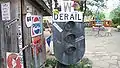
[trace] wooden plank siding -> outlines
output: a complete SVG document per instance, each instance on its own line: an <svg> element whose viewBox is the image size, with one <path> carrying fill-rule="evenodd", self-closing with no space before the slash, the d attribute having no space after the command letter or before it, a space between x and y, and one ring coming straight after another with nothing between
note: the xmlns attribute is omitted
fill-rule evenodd
<svg viewBox="0 0 120 68"><path fill-rule="evenodd" d="M18 37L17 33L18 35L18 26L22 26L21 25L22 22L23 24L24 31L23 29L24 36L23 34L24 38L24 46L29 45L27 44L31 44L31 28L27 28L25 22L25 17L27 12L26 11L26 6L32 6L32 10L31 14L34 15L41 15L41 17L45 16L49 16L53 14L52 13L49 9L49 8L46 7L47 6L43 4L46 4L42 1L40 4L39 2L38 4L38 0L37 1L31 0L24 0L23 8L22 8L23 10L22 15L21 12L21 1L19 0L3 0L2 3L10 2L10 10L11 20L15 19L19 19L17 21L8 28L7 29L7 25L4 24L8 21L2 21L1 16L1 8L0 11L0 68L7 68L6 65L6 52L14 52L18 53L19 52L19 48L18 44L19 45ZM45 48L46 48L43 43L45 41L43 41L44 39L43 34L40 36L42 40L42 46L43 44L42 49L43 49L41 53L39 53L38 58L38 64L41 65L45 62L46 58L46 52ZM27 68L31 68L31 64L33 63L31 63L33 60L31 47L28 47L25 51L26 64ZM21 15L23 16L23 21L21 21ZM2 59L4 59L4 62L2 62ZM41 0L39 1L40 2ZM45 8L45 11L44 9Z"/></svg>

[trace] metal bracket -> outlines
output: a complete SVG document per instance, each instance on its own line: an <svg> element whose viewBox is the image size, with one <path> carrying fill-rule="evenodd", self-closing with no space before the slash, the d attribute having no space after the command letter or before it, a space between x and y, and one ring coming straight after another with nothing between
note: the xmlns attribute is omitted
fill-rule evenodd
<svg viewBox="0 0 120 68"><path fill-rule="evenodd" d="M20 20L17 18L15 18L5 23L4 25L8 27L6 28L10 28L10 26Z"/></svg>

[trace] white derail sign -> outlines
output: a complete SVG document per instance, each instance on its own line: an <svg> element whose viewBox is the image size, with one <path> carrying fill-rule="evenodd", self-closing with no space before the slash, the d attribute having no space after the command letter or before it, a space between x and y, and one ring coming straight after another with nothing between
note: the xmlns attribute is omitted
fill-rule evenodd
<svg viewBox="0 0 120 68"><path fill-rule="evenodd" d="M53 21L56 22L64 22L69 21L82 22L83 14L83 13L78 11L74 11L74 7L71 6L75 3L72 1L63 1L61 4L61 10L58 14L54 14L53 12Z"/></svg>

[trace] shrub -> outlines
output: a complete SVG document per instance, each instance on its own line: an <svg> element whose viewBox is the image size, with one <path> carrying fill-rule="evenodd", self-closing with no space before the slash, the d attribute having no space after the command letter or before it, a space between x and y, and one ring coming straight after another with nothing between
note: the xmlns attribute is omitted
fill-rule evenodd
<svg viewBox="0 0 120 68"><path fill-rule="evenodd" d="M112 27L117 28L118 24L116 24L112 23Z"/></svg>
<svg viewBox="0 0 120 68"><path fill-rule="evenodd" d="M79 63L75 64L69 66L69 68L92 68L92 61L87 58L83 58Z"/></svg>
<svg viewBox="0 0 120 68"><path fill-rule="evenodd" d="M46 62L45 67L47 67L51 66L52 68L56 68L55 67L57 64L57 60L53 58L49 59L47 59Z"/></svg>
<svg viewBox="0 0 120 68"><path fill-rule="evenodd" d="M87 58L82 58L84 59L80 59L82 60L76 64L73 64L69 65L69 68L92 68L92 61ZM57 64L57 60L52 58L53 59L47 59L46 61L46 65L45 66L47 67L52 66L50 67L55 68Z"/></svg>

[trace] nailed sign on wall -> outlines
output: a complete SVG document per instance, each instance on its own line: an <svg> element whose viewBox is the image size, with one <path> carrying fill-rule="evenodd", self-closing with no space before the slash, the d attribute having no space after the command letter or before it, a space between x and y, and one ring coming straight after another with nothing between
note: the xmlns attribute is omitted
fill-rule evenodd
<svg viewBox="0 0 120 68"><path fill-rule="evenodd" d="M31 32L31 36L34 37L42 34L42 21L41 17L36 15L37 16L32 16L32 21Z"/></svg>
<svg viewBox="0 0 120 68"><path fill-rule="evenodd" d="M2 3L1 6L2 18L3 22L5 20L10 20L10 2L6 3Z"/></svg>
<svg viewBox="0 0 120 68"><path fill-rule="evenodd" d="M13 53L7 52L6 55L7 67L8 68L23 68L20 57L18 54L19 53Z"/></svg>

